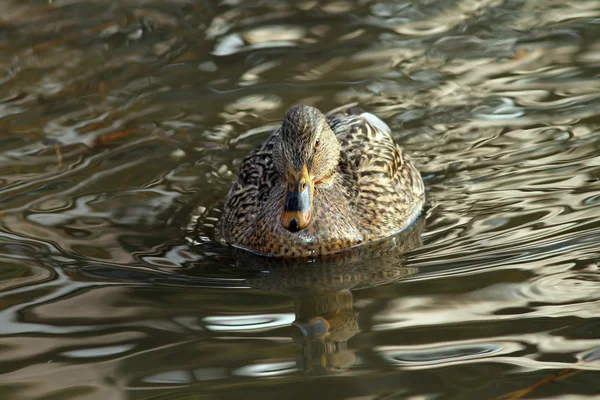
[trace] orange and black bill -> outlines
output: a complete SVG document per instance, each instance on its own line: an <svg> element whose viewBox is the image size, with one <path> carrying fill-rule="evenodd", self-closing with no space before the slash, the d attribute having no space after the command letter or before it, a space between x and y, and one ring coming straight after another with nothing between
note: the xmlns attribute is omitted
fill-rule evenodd
<svg viewBox="0 0 600 400"><path fill-rule="evenodd" d="M314 184L310 177L306 165L302 169L297 175L291 165L288 170L285 199L281 221L283 226L291 232L297 232L307 227L311 221Z"/></svg>

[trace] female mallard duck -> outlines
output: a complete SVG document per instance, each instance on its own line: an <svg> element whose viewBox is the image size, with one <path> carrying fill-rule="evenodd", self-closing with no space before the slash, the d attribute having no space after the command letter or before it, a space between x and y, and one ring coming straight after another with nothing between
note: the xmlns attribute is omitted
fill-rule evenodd
<svg viewBox="0 0 600 400"><path fill-rule="evenodd" d="M421 176L410 159L392 139L390 128L376 116L368 113L347 113L324 116L317 108L302 105L293 107L287 112L280 128L274 131L266 142L251 152L242 162L239 177L230 190L225 203L219 234L226 241L234 246L255 252L277 256L296 257L322 255L386 237L403 230L421 213L424 200L424 187Z"/></svg>

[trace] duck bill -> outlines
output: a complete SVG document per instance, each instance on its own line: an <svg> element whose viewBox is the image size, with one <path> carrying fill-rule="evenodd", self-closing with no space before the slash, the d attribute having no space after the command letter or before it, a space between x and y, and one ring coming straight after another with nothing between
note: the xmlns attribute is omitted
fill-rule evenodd
<svg viewBox="0 0 600 400"><path fill-rule="evenodd" d="M309 174L305 164L299 173L295 173L294 169L290 166L288 169L285 199L281 221L283 226L291 232L297 232L307 227L311 220L314 183Z"/></svg>

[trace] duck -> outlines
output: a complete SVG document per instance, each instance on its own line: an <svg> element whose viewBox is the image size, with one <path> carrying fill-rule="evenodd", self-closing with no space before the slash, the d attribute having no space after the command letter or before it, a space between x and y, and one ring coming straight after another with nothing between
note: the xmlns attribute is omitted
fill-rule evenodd
<svg viewBox="0 0 600 400"><path fill-rule="evenodd" d="M238 178L233 183L226 197L220 220L216 228L217 239L236 248L261 255L289 258L311 257L334 254L368 243L390 237L406 229L422 212L425 200L425 191L422 178L411 158L393 139L390 127L378 117L357 107L331 111L326 115L316 108L308 105L295 105L288 110L281 123L264 142L248 154L241 163Z"/></svg>

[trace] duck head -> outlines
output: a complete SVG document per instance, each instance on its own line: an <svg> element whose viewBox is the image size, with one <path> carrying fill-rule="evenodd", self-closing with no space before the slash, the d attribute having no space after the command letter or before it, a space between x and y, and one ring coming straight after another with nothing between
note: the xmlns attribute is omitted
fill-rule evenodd
<svg viewBox="0 0 600 400"><path fill-rule="evenodd" d="M286 187L281 218L282 225L291 232L297 232L305 228L311 223L315 186L330 181L335 173L339 163L340 151L340 144L327 122L326 118L317 108L302 105L293 107L286 114L281 127L280 133L274 143L273 156L274 165L285 183Z"/></svg>

